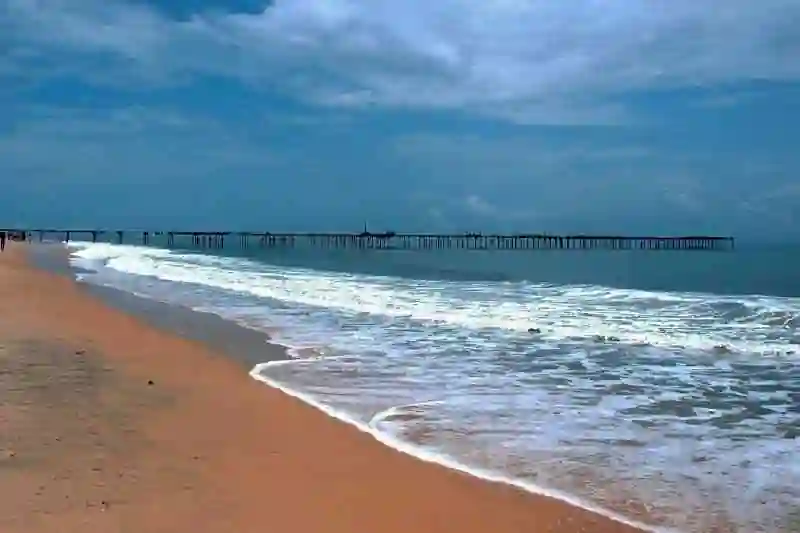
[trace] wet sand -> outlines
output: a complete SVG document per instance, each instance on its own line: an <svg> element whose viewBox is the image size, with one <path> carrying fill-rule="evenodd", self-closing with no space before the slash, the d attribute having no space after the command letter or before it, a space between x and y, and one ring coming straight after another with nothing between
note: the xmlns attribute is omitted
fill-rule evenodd
<svg viewBox="0 0 800 533"><path fill-rule="evenodd" d="M471 533L539 532L634 533L635 529L564 503L427 464L378 444L374 439L248 377L241 360L224 354L242 344L200 342L154 327L139 317L116 310L66 277L29 266L25 245L13 244L0 257L0 531L6 533L69 532L194 533L217 532L436 532Z"/></svg>

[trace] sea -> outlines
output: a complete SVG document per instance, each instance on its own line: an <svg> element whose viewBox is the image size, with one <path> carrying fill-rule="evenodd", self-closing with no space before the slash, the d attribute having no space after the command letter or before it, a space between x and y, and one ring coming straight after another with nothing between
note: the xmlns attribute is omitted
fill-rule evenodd
<svg viewBox="0 0 800 533"><path fill-rule="evenodd" d="M256 365L250 375L296 396L406 452L478 475L556 497L661 531L800 533L800 246L741 247L732 252L664 251L450 251L281 249L216 250L70 242L70 258L82 281L209 313L268 334L273 342L287 346L290 359Z"/></svg>

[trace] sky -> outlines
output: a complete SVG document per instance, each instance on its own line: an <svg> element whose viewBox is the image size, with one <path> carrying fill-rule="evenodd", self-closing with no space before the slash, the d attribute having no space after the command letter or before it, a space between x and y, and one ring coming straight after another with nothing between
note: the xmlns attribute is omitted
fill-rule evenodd
<svg viewBox="0 0 800 533"><path fill-rule="evenodd" d="M373 230L708 234L800 240L800 107L800 1L796 0L626 0L223 0L0 0L0 225L211 230L295 231L360 230L366 221Z"/></svg>

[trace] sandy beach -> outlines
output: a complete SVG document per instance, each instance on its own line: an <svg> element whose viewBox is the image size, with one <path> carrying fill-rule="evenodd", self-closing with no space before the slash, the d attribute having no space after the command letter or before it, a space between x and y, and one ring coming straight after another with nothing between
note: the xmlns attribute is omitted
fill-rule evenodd
<svg viewBox="0 0 800 533"><path fill-rule="evenodd" d="M5 533L68 532L204 533L295 532L446 532L471 533L539 532L634 533L633 528L564 503L427 464L383 446L370 437L250 378L240 364L204 344L167 333L111 308L67 278L29 266L24 245L12 244L0 257L0 530Z"/></svg>

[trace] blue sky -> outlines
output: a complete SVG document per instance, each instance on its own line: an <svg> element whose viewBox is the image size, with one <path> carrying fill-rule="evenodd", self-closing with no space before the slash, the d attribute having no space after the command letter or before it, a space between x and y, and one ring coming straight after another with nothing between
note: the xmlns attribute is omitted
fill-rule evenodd
<svg viewBox="0 0 800 533"><path fill-rule="evenodd" d="M290 230L359 228L366 218L375 229L624 232L755 234L766 230L782 237L800 239L800 94L800 3L795 0L658 1L542 0L275 0L3 0L0 10L0 177L6 193L0 196L0 224Z"/></svg>

